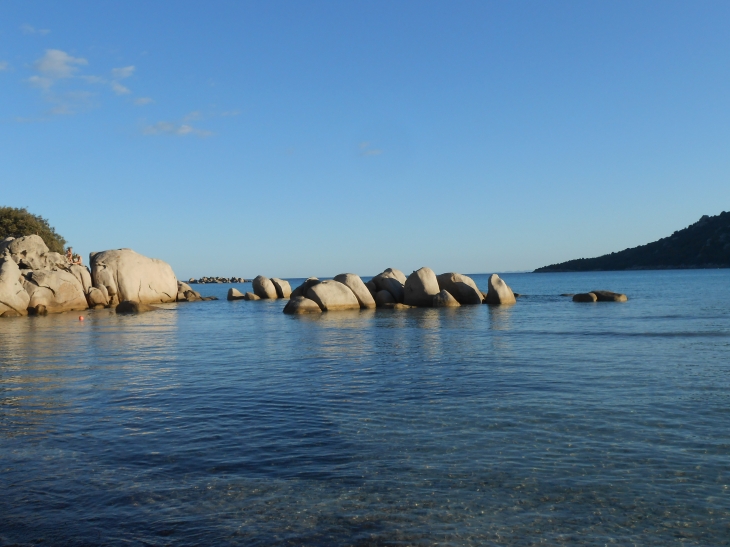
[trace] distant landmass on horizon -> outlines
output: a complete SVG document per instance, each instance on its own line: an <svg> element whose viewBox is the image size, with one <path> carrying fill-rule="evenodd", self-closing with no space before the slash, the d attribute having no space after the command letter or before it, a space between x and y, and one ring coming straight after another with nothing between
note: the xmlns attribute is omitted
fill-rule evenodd
<svg viewBox="0 0 730 547"><path fill-rule="evenodd" d="M673 269L730 268L730 212L724 212L715 216L702 216L699 221L660 240L640 246L594 258L582 258L538 268L535 273L558 272L634 270Z"/></svg>

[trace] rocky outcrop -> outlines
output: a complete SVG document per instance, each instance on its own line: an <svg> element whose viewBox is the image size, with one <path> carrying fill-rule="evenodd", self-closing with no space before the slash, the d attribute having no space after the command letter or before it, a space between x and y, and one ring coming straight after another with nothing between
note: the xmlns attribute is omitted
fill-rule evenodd
<svg viewBox="0 0 730 547"><path fill-rule="evenodd" d="M374 308L376 307L375 300L366 286L358 275L349 273L336 275L334 280L343 284L351 290L357 299L362 309Z"/></svg>
<svg viewBox="0 0 730 547"><path fill-rule="evenodd" d="M269 278L259 275L252 282L253 289L254 293L262 299L277 299L278 295L275 286Z"/></svg>
<svg viewBox="0 0 730 547"><path fill-rule="evenodd" d="M460 307L461 305L454 296L452 296L447 290L443 290L433 297L433 307L439 308L450 307Z"/></svg>
<svg viewBox="0 0 730 547"><path fill-rule="evenodd" d="M327 280L310 287L307 293L306 297L316 302L322 311L329 311L353 309L360 309L360 304L352 291L346 285L334 280Z"/></svg>
<svg viewBox="0 0 730 547"><path fill-rule="evenodd" d="M227 295L227 301L241 300L245 299L245 295L236 289L234 288L229 288Z"/></svg>
<svg viewBox="0 0 730 547"><path fill-rule="evenodd" d="M318 278L314 277L310 277L295 289L291 292L290 298L294 298L300 296L305 297L309 289L313 286L321 282Z"/></svg>
<svg viewBox="0 0 730 547"><path fill-rule="evenodd" d="M211 277L205 276L198 279L193 278L189 278L188 284L198 284L219 283L217 284L226 283L244 283L251 280L239 277L232 277L228 278L224 277Z"/></svg>
<svg viewBox="0 0 730 547"><path fill-rule="evenodd" d="M404 296L403 303L407 305L422 307L431 307L433 304L433 299L440 291L437 279L435 273L429 268L423 267L418 270L413 272L407 279L404 286Z"/></svg>
<svg viewBox="0 0 730 547"><path fill-rule="evenodd" d="M602 290L590 291L597 296L597 301L602 302L626 302L628 299L625 294Z"/></svg>
<svg viewBox="0 0 730 547"><path fill-rule="evenodd" d="M278 298L289 298L292 292L291 287L288 281L282 279L276 278L271 278L271 282L272 282L275 288Z"/></svg>
<svg viewBox="0 0 730 547"><path fill-rule="evenodd" d="M6 317L17 314L22 315L26 315L30 298L28 294L25 290L22 282L24 279L21 275L20 270L15 261L10 258L9 254L5 254L5 258L0 258L0 314L7 313Z"/></svg>
<svg viewBox="0 0 730 547"><path fill-rule="evenodd" d="M105 287L109 295L111 306L126 300L147 304L170 302L176 302L178 291L177 280L170 265L161 260L146 257L129 249L119 249L90 254L92 282L95 287Z"/></svg>
<svg viewBox="0 0 730 547"><path fill-rule="evenodd" d="M34 270L24 276L23 286L30 298L28 306L33 308L39 305L43 305L49 313L56 313L87 309L88 303L81 283L74 274L66 270Z"/></svg>
<svg viewBox="0 0 730 547"><path fill-rule="evenodd" d="M437 275L438 286L440 290L449 292L461 305L481 304L483 300L482 294L474 281L468 276L453 272Z"/></svg>
<svg viewBox="0 0 730 547"><path fill-rule="evenodd" d="M88 304L90 308L101 308L106 307L109 303L109 297L105 287L92 287L89 291L86 296Z"/></svg>
<svg viewBox="0 0 730 547"><path fill-rule="evenodd" d="M488 290L485 303L495 305L514 304L516 301L514 294L509 286L496 274L492 274L489 278L488 285Z"/></svg>
<svg viewBox="0 0 730 547"><path fill-rule="evenodd" d="M322 310L318 304L312 300L301 296L295 296L289 300L283 311L287 314L311 314L322 313Z"/></svg>
<svg viewBox="0 0 730 547"><path fill-rule="evenodd" d="M575 294L571 297L573 302L589 302L587 303L597 302L597 298L596 294L591 292L587 293L583 293Z"/></svg>

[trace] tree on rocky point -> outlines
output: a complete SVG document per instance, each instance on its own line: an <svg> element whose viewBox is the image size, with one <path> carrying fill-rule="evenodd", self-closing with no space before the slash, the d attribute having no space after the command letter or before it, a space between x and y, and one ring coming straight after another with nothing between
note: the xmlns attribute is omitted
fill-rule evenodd
<svg viewBox="0 0 730 547"><path fill-rule="evenodd" d="M26 208L0 207L0 240L10 237L16 238L34 234L40 236L48 247L50 251L54 252L63 253L66 242L66 240L56 232L54 228L50 226L47 220L42 217L28 212Z"/></svg>

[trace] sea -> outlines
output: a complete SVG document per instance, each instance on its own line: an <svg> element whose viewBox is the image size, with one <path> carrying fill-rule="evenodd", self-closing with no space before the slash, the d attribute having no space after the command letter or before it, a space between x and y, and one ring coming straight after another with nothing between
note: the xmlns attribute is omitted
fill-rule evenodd
<svg viewBox="0 0 730 547"><path fill-rule="evenodd" d="M285 301L226 301L227 284L195 286L218 301L160 305L160 311L125 316L103 309L53 315L0 320L0 545L249 546L685 545L730 546L730 269L501 275L520 297L514 306L479 305L452 309L366 310L293 317L282 313ZM628 294L627 303L575 303L562 294L603 289ZM472 276L485 291L487 275Z"/></svg>

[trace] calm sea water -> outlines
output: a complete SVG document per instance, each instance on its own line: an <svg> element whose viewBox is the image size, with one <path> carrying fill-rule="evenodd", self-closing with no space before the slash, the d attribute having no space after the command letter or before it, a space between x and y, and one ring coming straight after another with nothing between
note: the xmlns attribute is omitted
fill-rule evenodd
<svg viewBox="0 0 730 547"><path fill-rule="evenodd" d="M334 312L315 317L284 316L284 302L226 302L227 285L202 285L198 290L224 298L220 301L166 305L160 312L120 317L107 310L62 315L0 320L0 544L43 545L633 545L730 545L730 270L560 274L504 274L515 291L526 294L513 307L478 306L439 310ZM595 289L627 292L628 303L575 304L558 294ZM486 275L474 278L486 290Z"/></svg>

